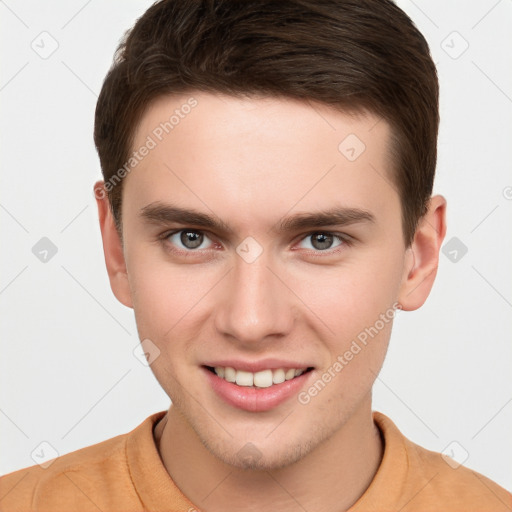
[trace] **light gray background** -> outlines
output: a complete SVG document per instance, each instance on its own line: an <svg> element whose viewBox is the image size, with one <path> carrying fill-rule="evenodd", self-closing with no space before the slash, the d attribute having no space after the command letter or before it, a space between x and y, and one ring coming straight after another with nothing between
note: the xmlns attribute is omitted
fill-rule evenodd
<svg viewBox="0 0 512 512"><path fill-rule="evenodd" d="M101 174L92 139L95 102L119 39L152 2L146 1L42 1L0 0L1 68L0 84L1 118L1 173L0 217L2 229L0 292L1 323L0 402L0 474L34 464L31 454L35 449L52 452L44 440L62 454L131 430L152 413L167 408L170 403L149 370L132 353L138 342L132 311L119 304L111 293L105 270L92 186ZM448 240L458 237L442 256L436 285L426 305L418 311L398 315L387 360L375 387L374 407L390 416L410 439L432 450L441 451L450 445L456 457L468 457L465 464L512 489L512 394L511 291L512 129L512 0L485 0L470 2L405 0L398 2L426 36L439 71L441 87L441 122L436 190L448 198ZM59 251L44 264L31 250L42 237L48 237ZM56 43L58 47L51 56L46 55ZM469 249L462 257L461 242Z"/></svg>

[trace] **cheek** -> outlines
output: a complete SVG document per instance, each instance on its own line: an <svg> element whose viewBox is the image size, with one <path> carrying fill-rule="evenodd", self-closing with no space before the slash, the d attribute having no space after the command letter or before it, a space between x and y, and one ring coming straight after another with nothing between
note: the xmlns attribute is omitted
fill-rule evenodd
<svg viewBox="0 0 512 512"><path fill-rule="evenodd" d="M200 300L206 289L210 287L208 275L191 265L175 266L166 261L161 257L153 257L149 251L144 255L134 255L129 260L128 269L134 309L138 328L140 336L162 340L169 336L169 331L173 331L175 326L185 317Z"/></svg>
<svg viewBox="0 0 512 512"><path fill-rule="evenodd" d="M201 308L201 299L212 285L203 272L194 271L191 266L174 267L167 262L151 258L150 253L139 259L132 258L129 269L133 303L137 329L140 340L150 339L158 348L160 356L152 362L151 369L161 386L176 403L181 402L182 398L180 382L186 378L186 372L194 346L193 340L198 339L202 328L207 320Z"/></svg>
<svg viewBox="0 0 512 512"><path fill-rule="evenodd" d="M383 363L389 342L401 277L400 253L398 249L388 247L388 251L373 251L359 258L326 272L317 272L314 277L296 276L295 283L304 282L299 292L305 297L304 301L320 318L322 322L328 326L328 330L322 329L325 334L322 345L328 350L319 376L333 383L330 391L317 401L326 405L335 403L348 407L368 393ZM317 387L322 390L321 382Z"/></svg>
<svg viewBox="0 0 512 512"><path fill-rule="evenodd" d="M393 249L387 252L381 251L368 252L365 257L350 259L336 267L307 272L298 272L290 278L297 293L311 310L316 313L321 321L326 324L331 335L344 343L356 336L364 329L373 325L384 314L390 310L397 299L400 287L402 272L401 257L399 251Z"/></svg>

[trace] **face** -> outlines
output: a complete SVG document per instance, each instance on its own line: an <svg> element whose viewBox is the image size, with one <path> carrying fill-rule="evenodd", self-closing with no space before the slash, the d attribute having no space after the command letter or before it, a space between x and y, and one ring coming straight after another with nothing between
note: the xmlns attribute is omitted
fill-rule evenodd
<svg viewBox="0 0 512 512"><path fill-rule="evenodd" d="M394 187L388 153L389 125L370 114L351 116L317 104L272 98L237 99L233 97L194 92L185 96L161 98L146 112L135 134L134 149L152 146L124 180L122 213L123 249L127 277L126 292L116 291L123 302L134 308L139 334L155 357L150 368L191 430L218 459L239 467L278 468L297 461L346 426L362 409L370 411L371 387L383 363L391 331L391 321L407 272L408 253L403 240L400 199ZM163 124L176 112L171 128Z"/></svg>

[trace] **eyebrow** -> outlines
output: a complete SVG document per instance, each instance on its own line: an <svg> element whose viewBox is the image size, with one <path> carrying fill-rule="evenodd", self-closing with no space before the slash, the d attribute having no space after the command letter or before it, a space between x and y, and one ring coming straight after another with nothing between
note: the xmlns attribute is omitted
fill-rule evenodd
<svg viewBox="0 0 512 512"><path fill-rule="evenodd" d="M375 223L375 217L372 213L366 210L357 208L335 207L324 211L300 213L281 219L273 229L273 231L280 232L285 232L296 231L304 229L319 228L325 226L344 226L364 222Z"/></svg>
<svg viewBox="0 0 512 512"><path fill-rule="evenodd" d="M370 211L358 208L334 207L323 211L299 213L282 218L269 230L278 233L284 233L307 229L313 229L328 226L344 226L364 222L375 223L375 217ZM141 217L149 222L158 224L162 223L176 223L200 228L221 233L233 233L232 228L226 223L216 216L197 211L159 202L155 202L143 207L140 212Z"/></svg>

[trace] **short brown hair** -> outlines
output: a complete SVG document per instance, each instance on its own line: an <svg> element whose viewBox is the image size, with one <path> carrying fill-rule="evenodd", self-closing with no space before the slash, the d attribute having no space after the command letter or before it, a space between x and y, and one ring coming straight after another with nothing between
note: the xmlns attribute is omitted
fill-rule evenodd
<svg viewBox="0 0 512 512"><path fill-rule="evenodd" d="M139 121L151 102L164 95L196 90L234 95L278 96L317 101L347 112L369 111L385 119L391 127L392 137L390 148L394 169L393 180L401 199L404 238L407 245L412 241L418 221L425 214L432 191L437 155L437 138L439 121L438 102L439 90L437 73L426 41L408 16L390 0L161 0L150 7L127 34L117 50L114 62L105 79L96 107L94 138L105 182L110 182L127 160ZM119 229L121 225L122 180L119 185L107 188L111 207Z"/></svg>

